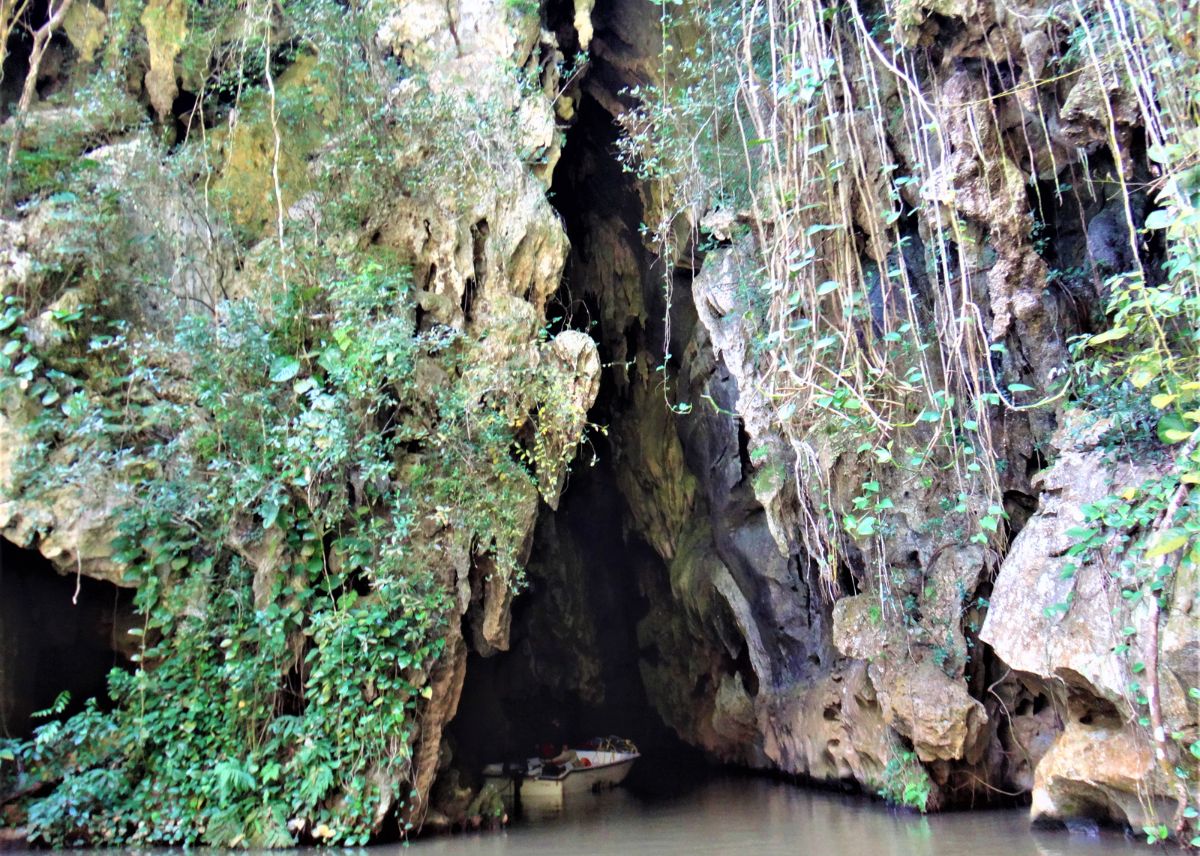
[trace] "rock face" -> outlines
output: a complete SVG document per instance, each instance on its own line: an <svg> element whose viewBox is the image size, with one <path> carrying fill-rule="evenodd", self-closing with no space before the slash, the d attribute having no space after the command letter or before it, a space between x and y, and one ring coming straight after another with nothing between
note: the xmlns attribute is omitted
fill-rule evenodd
<svg viewBox="0 0 1200 856"><path fill-rule="evenodd" d="M478 333L484 344L476 356L480 397L494 381L489 366L547 364L557 368L565 383L542 405L552 416L541 433L556 467L540 476L542 494L554 505L563 485L567 461L584 428L586 414L598 391L600 366L594 342L580 333L566 330L538 348L532 347L566 260L567 238L546 199L544 185L557 161L561 140L555 131L553 98L558 86L554 39L539 29L535 15L517 14L515 5L498 0L486 3L404 3L384 24L377 37L402 62L426 74L425 86L448 99L494 100L515 119L513 148L487 158L487 178L469 184L469 205L450 206L428 197L395 200L379 223L382 241L410 258L415 280L424 284L420 302L429 319ZM465 640L452 628L446 651L432 676L432 696L414 753L414 786L420 794L430 793L443 756L443 730L457 712L470 651L490 655L508 648L513 583L470 555L471 532L456 537L458 556L446 580L458 590L460 609L471 631ZM516 65L541 80L541 91L522 91L505 71L515 56ZM539 497L531 492L522 498L520 512L528 546L537 512ZM445 565L440 544L431 540L428 561Z"/></svg>
<svg viewBox="0 0 1200 856"><path fill-rule="evenodd" d="M661 79L661 35L631 3L615 2L592 11L594 64L556 191L573 243L570 296L594 322L607 372L602 396L626 509L626 538L650 545L662 564L640 570L646 613L639 627L642 672L649 702L683 739L721 761L860 785L885 794L910 768L925 779L929 806L975 803L1003 793L1031 795L1034 819L1064 821L1085 816L1139 827L1172 816L1181 793L1153 760L1153 739L1134 723L1145 711L1130 703L1131 666L1148 631L1146 610L1118 620L1111 613L1122 601L1112 568L1099 563L1060 580L1080 507L1157 473L1130 465L1114 473L1103 452L1066 440L1056 407L1013 409L990 425L998 483L968 486L933 472L884 470L831 429L800 436L789 429L779 393L764 382L763 366L787 360L765 336L753 289L778 286L758 279L758 240L781 224L699 198L667 219L676 260L670 269L648 249L643 226L663 218L661 186L632 180L610 164L609 116L638 128L626 89ZM894 22L901 43L935 49L926 98L919 105L877 65L880 109L898 117L922 107L937 114L942 135L935 141L893 121L879 138L867 110L830 115L839 146L861 145L862 175L912 174L897 187L905 239L901 251L887 249L887 181L869 178L845 200L858 240L822 252L860 252L864 279L900 265L917 312L934 312L938 277L948 277L978 314L993 380L1054 389L1068 363L1066 341L1102 303L1090 270L1111 274L1136 263L1123 202L1098 193L1031 206L1029 186L1113 168L1106 149L1105 102L1122 152L1140 118L1134 105L1093 75L1049 85L1038 82L1058 56L1059 25L1032 7L1020 14L986 3L902 5ZM1180 749L1196 726L1184 694L1197 684L1193 582L1183 577L1163 625L1159 679L1166 728L1182 736L1170 763L1195 766ZM821 544L807 537L822 514L839 519L866 484L889 502L883 535ZM992 516L1014 539L970 538L959 520ZM947 229L957 235L950 270L937 271L929 255ZM879 285L868 322L881 334L896 300ZM1137 631L1131 652L1113 654L1125 624ZM696 36L683 25L671 31L672 49ZM1055 608L1072 589L1076 597L1065 615ZM1145 200L1133 199L1133 218L1144 218ZM849 557L838 570L828 558L836 551Z"/></svg>
<svg viewBox="0 0 1200 856"><path fill-rule="evenodd" d="M137 284L129 314L138 331L149 333L166 330L178 319L180 304L213 305L221 295L244 296L248 280L236 281L230 235L205 215L200 194L167 173L152 142L142 136L88 152L97 167L99 191L112 194L127 184L137 183L139 194L118 194L120 213L108 236L111 243L126 242L135 250L123 254L121 263L104 274L131 283L164 282L165 289ZM79 573L120 586L129 585L120 563L113 561L116 509L125 501L118 474L97 469L89 473L85 491L77 484L45 484L18 494L14 481L30 448L22 430L42 408L12 393L0 408L0 535L18 545L32 544L63 573ZM54 270L77 263L70 248L87 245L86 224L77 224L52 205L42 205L21 221L2 220L7 249L0 265L0 292L6 295L55 290ZM65 289L36 319L32 336L42 344L65 341L75 335L61 317L107 298L101 287ZM69 466L79 451L67 447L51 453L56 463Z"/></svg>
<svg viewBox="0 0 1200 856"><path fill-rule="evenodd" d="M1061 455L1039 477L1040 507L1015 540L993 590L989 612L980 635L1011 668L1043 681L1066 725L1035 770L1032 813L1035 820L1064 821L1080 817L1127 824L1138 830L1174 813L1175 784L1169 778L1175 766L1189 762L1174 757L1165 771L1157 761L1149 729L1136 723L1146 708L1136 700L1141 685L1156 681L1167 732L1184 734L1195 727L1195 705L1186 694L1197 683L1200 660L1200 627L1192 595L1174 599L1165 618L1155 676L1136 665L1151 661L1149 622L1161 620L1145 600L1131 606L1121 593L1131 577L1112 553L1083 561L1067 554L1076 539L1066 533L1086 524L1081 510L1107 496L1138 488L1161 472L1165 463L1112 462L1098 441L1112 425L1092 425L1084 432L1069 420L1055 439ZM1194 591L1195 581L1186 575L1175 583L1179 592ZM1119 654L1113 638L1120 638L1128 650Z"/></svg>
<svg viewBox="0 0 1200 856"><path fill-rule="evenodd" d="M394 809L401 787L416 794L403 820L420 825L439 765L445 726L456 715L469 653L492 654L508 648L514 580L493 558L502 549L525 561L540 502L556 504L598 387L600 368L595 342L573 329L545 336L547 302L558 287L569 244L545 191L563 139L554 122L562 54L533 9L503 0L443 3L395 3L374 35L372 61L391 64L385 79L399 79L374 143L385 163L378 175L412 180L379 187L356 223L336 222L321 182L340 169L330 155L346 115L322 79L321 57L301 51L230 111L226 105L183 107L209 82L195 79L198 45L230 34L197 32L194 13L179 3L149 3L135 22L150 52L127 82L135 113L149 105L167 129L205 124L205 142L179 141L206 166L183 165L117 103L92 129L84 107L66 107L60 123L79 138L53 136L58 114L47 108L30 117L26 148L51 140L88 159L88 190L112 205L104 210L111 246L133 247L78 288L66 288L74 270L99 261L78 256L98 238L76 233L93 227L65 215L76 194L36 195L0 220L0 297L31 301L38 311L25 333L36 348L73 338L74 309L117 303L126 352L143 356L171 385L129 383L138 406L189 399L188 365L160 364L151 340L200 307L215 315L235 311L238 300L270 293L281 273L272 248L304 235L341 248L346 259L393 258L411 272L416 308L401 306L429 351L415 357L414 381L435 430L455 432L463 426L435 425L442 396L458 395L473 410L503 411L536 483L468 485L474 496L503 495L503 518L472 528L458 525L455 499L416 505L407 543L413 567L431 575L452 600L440 656L430 672L408 670L423 692L417 724L390 750L403 756L411 774L403 784L372 770L376 832ZM8 387L0 411L0 533L9 542L38 551L60 571L132 587L115 543L123 509L142 500L129 487L145 461L85 473L89 450L77 441L52 443L44 461L33 428L46 411L63 405L26 380ZM252 568L254 606L266 610L294 560L285 530L256 522L249 506L244 521L207 548L232 555ZM87 5L84 19L72 17L66 30L85 63L93 61L107 23L104 14ZM420 442L405 442L396 453L395 472L437 475ZM449 369L432 357L438 337L464 342L461 363ZM31 460L44 469L74 473L73 482L30 481ZM380 477L356 472L347 488L358 502ZM268 20L264 46L289 35L286 23ZM284 109L289 98L312 104L307 112ZM287 830L323 837L300 820ZM173 423L152 429L166 433L195 427ZM0 801L9 801L7 768L0 784ZM579 9L580 27L587 28L587 8ZM99 135L113 142L95 149Z"/></svg>
<svg viewBox="0 0 1200 856"><path fill-rule="evenodd" d="M1155 461L1114 461L1099 444L1105 427L1074 419L1055 396L1034 408L1019 393L1054 389L1069 368L1068 341L1091 327L1107 295L1100 276L1135 269L1149 250L1129 238L1145 222L1148 199L1099 189L1122 179L1148 183L1137 96L1087 66L1062 72L1072 27L1033 3L906 0L891 8L893 44L911 53L886 56L851 3L815 30L837 29L846 86L833 95L832 66L744 108L750 126L788 99L825 98L824 143L803 147L805 168L841 176L817 203L829 222L791 221L762 202L809 192L771 185L769 164L743 209L716 193L710 175L637 178L614 157L621 131L636 137L638 87L674 84L666 57L701 55L720 20L688 17L664 38L662 6L619 0L528 3L506 0L407 0L393 4L369 38L374 60L397 72L380 121L380 175L422 178L381 184L351 223L333 221L315 179L345 167L329 156L345 107L326 93L318 57L291 53L295 38L269 21L261 48L288 58L239 108L200 103L195 53L208 44L182 2L150 0L134 25L145 49L110 102L38 108L21 142L25 152L53 141L85 159L114 243L132 247L99 280L130 282L121 345L139 356L187 310L249 299L272 286L271 247L293 233L314 234L347 254L392 256L411 271L414 305L395 308L420 336L462 335L464 353L453 368L419 353L412 371L432 415L442 394L503 413L533 482L470 484L477 495L503 497L504 528L455 523L462 496L423 498L414 509L407 554L451 600L440 657L419 678L418 725L404 739L409 781L378 781L376 833L409 785L418 796L400 820L420 825L432 794L440 823L497 812L493 793L472 796L456 767L479 766L495 732L514 748L573 723L660 739L662 726L715 761L855 786L926 810L1028 794L1034 820L1156 824L1194 795L1173 771L1198 772L1181 748L1196 740L1200 653L1195 570L1180 574L1166 611L1122 594L1130 572L1113 553L1069 558L1085 508L1162 474ZM87 466L90 446L34 444L28 430L56 400L22 382L0 400L0 534L69 573L132 587L116 548L118 510L130 501L129 470ZM64 275L88 266L66 192L39 196L0 218L0 296L43 296L26 334L35 346L71 341L73 313L107 296ZM954 349L934 336L911 353L911 370L872 401L889 407L865 442L846 427L872 408L840 388L832 351L860 353L856 381L874 383L902 330L961 330ZM286 533L250 519L216 545L251 568L256 610L285 581ZM98 59L115 22L87 3L63 25L82 68ZM202 181L140 125L151 110L168 136L199 121L209 137L193 154L214 170ZM429 452L418 438L396 444L396 480L432 481ZM590 420L607 426L591 443L607 459L594 476L567 472ZM789 256L778 279L763 275L763 243L781 235L813 251ZM792 281L812 277L813 311L763 312ZM31 484L19 476L44 451L49 465L83 475L68 483ZM1171 743L1147 734L1142 693L1151 682ZM525 608L498 546L531 563ZM187 396L177 385L129 389L142 405ZM541 689L554 704L520 722L527 693ZM277 105L304 96L313 107L298 119ZM919 59L919 74L896 74L897 56ZM701 188L677 205L669 180ZM812 331L829 317L843 326L828 340ZM363 495L368 474L352 473L347 492ZM588 49L587 71L566 59Z"/></svg>

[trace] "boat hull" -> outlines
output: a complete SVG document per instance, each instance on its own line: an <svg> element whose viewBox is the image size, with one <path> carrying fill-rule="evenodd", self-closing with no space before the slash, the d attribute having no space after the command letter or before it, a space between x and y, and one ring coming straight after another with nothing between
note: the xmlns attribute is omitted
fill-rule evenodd
<svg viewBox="0 0 1200 856"><path fill-rule="evenodd" d="M587 758L592 766L573 765L561 773L549 776L529 774L514 776L504 774L493 766L484 771L485 783L493 785L500 794L507 809L511 811L516 801L516 786L520 788L520 802L522 809L539 813L560 811L571 801L591 792L615 787L625 780L638 756L634 753L597 753L579 752L581 759Z"/></svg>

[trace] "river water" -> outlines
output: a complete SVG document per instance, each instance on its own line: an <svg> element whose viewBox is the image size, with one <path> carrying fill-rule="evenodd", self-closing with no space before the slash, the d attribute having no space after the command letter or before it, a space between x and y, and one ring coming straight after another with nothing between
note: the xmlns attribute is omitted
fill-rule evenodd
<svg viewBox="0 0 1200 856"><path fill-rule="evenodd" d="M1069 832L1062 830L1030 830L1025 809L949 813L927 817L893 810L870 800L804 789L776 781L747 778L723 778L707 782L680 796L647 800L623 788L588 797L581 806L558 817L514 824L504 831L420 839L405 847L371 849L371 855L416 856L483 854L732 854L736 856L917 856L1100 856L1151 852L1144 844L1115 832Z"/></svg>

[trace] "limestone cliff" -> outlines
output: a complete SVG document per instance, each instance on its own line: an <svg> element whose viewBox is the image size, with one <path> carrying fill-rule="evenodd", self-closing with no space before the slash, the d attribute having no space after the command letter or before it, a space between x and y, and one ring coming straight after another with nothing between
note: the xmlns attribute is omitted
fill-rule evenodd
<svg viewBox="0 0 1200 856"><path fill-rule="evenodd" d="M1071 406L1069 340L1102 332L1114 275L1136 270L1161 283L1162 249L1138 234L1148 207L1134 177L1152 175L1141 137L1157 115L1120 88L1119 42L1097 44L1089 22L1006 3L906 4L891 11L844 8L827 31L780 11L804 68L743 68L741 81L727 77L745 43L720 54L721 28L752 27L719 9L675 16L669 28L634 2L613 2L594 12L593 65L561 188L576 253L570 266L571 300L587 304L607 364L616 477L627 507L625 540L654 548L662 566L640 565L639 592L649 602L638 630L645 692L658 712L686 741L727 762L847 783L925 808L1032 797L1034 820L1098 819L1148 829L1185 829L1184 808L1195 805L1196 643L1194 569L1178 573L1162 603L1122 612L1141 579L1110 555L1075 571L1081 520L1123 492L1128 500L1163 477L1179 511L1195 504L1168 465L1171 449L1134 439L1127 454L1159 456L1162 466L1134 471L1115 462L1111 422L1104 450L1062 426L1104 419ZM1144 685L1152 663L1162 722L1152 727ZM737 38L775 42L767 19ZM758 185L737 174L745 151ZM889 25L896 41L886 49L874 39ZM772 96L756 90L755 73L771 80ZM637 180L611 163L617 150Z"/></svg>
<svg viewBox="0 0 1200 856"><path fill-rule="evenodd" d="M1034 821L1115 821L1157 838L1195 834L1197 727L1196 368L1197 116L1181 85L1195 49L1171 15L1145 16L1128 0L1061 5L1037 2L670 3L635 0L405 0L349 10L329 0L216 10L201 2L33 3L8 40L4 80L0 436L0 534L70 574L133 590L143 628L122 611L97 620L133 633L113 684L115 714L91 706L45 733L94 748L82 757L33 742L0 743L0 822L58 844L361 842L484 811L462 783L496 742L517 751L540 729L626 730L656 742L666 729L713 761L836 783L924 810L1029 799ZM176 815L162 808L159 779L187 793ZM602 424L571 464L590 423Z"/></svg>
<svg viewBox="0 0 1200 856"><path fill-rule="evenodd" d="M148 735L195 753L196 768L135 769L88 736L97 753L33 764L33 746L4 751L0 798L5 826L31 820L35 836L52 843L205 841L278 845L298 840L364 842L386 825L420 826L438 765L444 726L456 712L468 651L495 652L508 646L511 603L540 502L555 504L598 384L595 344L575 330L546 334L546 303L557 287L569 245L545 190L563 139L554 122L563 58L533 8L497 1L401 3L329 19L330 5L219 10L185 4L78 5L65 24L52 16L46 28L65 67L43 68L14 36L15 68L31 80L49 75L43 100L17 104L5 90L6 175L0 291L5 301L5 384L0 412L0 534L39 552L63 572L134 588L145 623L135 633L133 681L159 683L151 716L192 707L169 664L195 658L194 671L227 714ZM326 703L336 706L307 725L310 750L326 736L357 741L356 770L310 784L309 808L227 811L240 786L229 771L256 782L266 806L302 750L283 731ZM138 822L165 775L185 774L204 791L217 781L220 801L195 796L189 821ZM322 660L342 622L359 611L378 627L367 669L347 664L325 673ZM254 692L203 654L218 642L228 663L263 671ZM233 631L223 596L239 602L258 628ZM102 796L81 782L120 768L123 782ZM259 736L229 750L215 749L226 725ZM17 29L40 27L45 5L23 11ZM101 723L90 706L69 727L93 729ZM29 797L59 786L44 809ZM55 799L93 807L64 813ZM359 723L335 724L360 704Z"/></svg>

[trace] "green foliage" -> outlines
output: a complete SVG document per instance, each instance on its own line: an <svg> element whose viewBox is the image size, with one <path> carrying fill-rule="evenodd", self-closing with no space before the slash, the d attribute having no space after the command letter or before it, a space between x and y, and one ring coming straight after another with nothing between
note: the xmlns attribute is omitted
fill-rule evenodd
<svg viewBox="0 0 1200 856"><path fill-rule="evenodd" d="M668 197L658 221L647 225L660 242L667 242L674 218L694 204L719 204L736 211L748 203L747 191L750 184L735 113L729 111L736 104L739 85L737 54L747 26L742 11L735 3L710 2L690 4L660 3L660 27L665 49L660 58L660 82L640 84L627 92L639 104L620 118L625 132L617 145L622 164L643 180L656 182ZM766 12L761 8L755 14L760 22Z"/></svg>
<svg viewBox="0 0 1200 856"><path fill-rule="evenodd" d="M918 760L916 754L910 751L902 751L892 754L882 774L882 780L878 785L878 795L893 804L915 809L923 813L926 812L933 786L928 774Z"/></svg>
<svg viewBox="0 0 1200 856"><path fill-rule="evenodd" d="M82 150L95 142L81 120L63 137L33 140L21 160L17 195L62 237L21 292L6 293L0 312L0 399L25 437L13 487L24 503L100 488L119 504L114 559L137 588L136 669L110 674L110 704L89 703L79 715L42 725L31 740L0 743L0 794L25 793L14 811L34 841L52 846L125 845L289 846L301 841L364 845L385 810L404 818L412 784L412 745L456 608L454 555L466 556L506 584L520 585L520 554L538 489L549 496L575 444L563 426L583 417L534 322L522 347L506 352L454 328L419 322L409 270L398 256L359 238L392 199L436 186L450 216L487 172L489 182L515 180L512 107L498 103L466 105L432 91L372 47L384 4L349 10L331 0L297 0L282 5L289 42L280 48L276 21L246 21L243 6L189 3L191 33L179 63L213 114L237 106L240 123L184 137L172 151L152 148L170 178L204 190L209 235L235 234L248 294L197 296L165 281L152 245L144 256L123 224L128 214ZM111 39L124 41L141 5L117 2ZM320 218L287 218L282 231L272 210L306 198ZM133 48L110 42L96 86ZM117 108L95 101L94 110L111 120ZM285 132L274 160L275 125Z"/></svg>
<svg viewBox="0 0 1200 856"><path fill-rule="evenodd" d="M540 10L540 0L504 0L505 7L511 10L521 16L537 16Z"/></svg>
<svg viewBox="0 0 1200 856"><path fill-rule="evenodd" d="M1139 638L1139 628L1151 624L1151 640L1158 640L1158 617L1194 594L1188 590L1200 566L1200 497L1193 486L1200 483L1200 166L1200 54L1183 34L1195 29L1196 9L1143 8L1146 46L1132 45L1122 27L1108 16L1080 23L1070 42L1073 56L1094 55L1100 45L1127 55L1137 52L1140 63L1154 75L1156 103L1144 106L1146 124L1155 130L1148 156L1158 177L1155 207L1145 219L1143 237L1166 244L1162 269L1139 267L1106 280L1106 323L1096 335L1077 337L1072 344L1074 384L1081 405L1112 426L1101 441L1112 459L1126 458L1151 468L1152 476L1139 485L1114 485L1114 493L1083 507L1083 523L1066 533L1074 540L1061 576L1069 580L1088 562L1104 562L1122 599L1113 616L1122 627L1111 650L1124 660L1130 674L1127 697L1133 719L1153 744L1163 779L1172 783L1178 808L1171 824L1154 822L1142 827L1150 844L1174 838L1194 845L1195 812L1188 813L1190 783L1197 770L1188 736L1164 722L1156 652ZM1070 612L1074 591L1045 610L1050 618Z"/></svg>
<svg viewBox="0 0 1200 856"><path fill-rule="evenodd" d="M354 271L316 286L291 286L263 306L247 301L219 305L218 317L184 316L165 350L188 358L184 372L192 393L183 401L156 400L115 412L98 404L104 392L166 383L168 373L129 356L132 350L96 335L90 347L111 354L112 365L92 363L88 378L52 371L30 384L33 372L56 363L57 352L28 354L13 367L17 385L46 383L66 401L29 425L52 445L70 444L73 432L97 430L110 441L91 447L101 465L124 471L130 501L124 510L116 557L138 585L136 604L144 619L140 660L153 668L112 674L113 713L93 707L64 724L52 723L18 751L30 776L63 783L28 809L32 836L52 844L119 843L190 843L278 845L323 822L335 842L364 843L385 790L405 778L414 715L428 670L440 651L445 594L438 580L412 560L407 544L413 501L410 486L396 479L395 450L415 432L395 423L398 409L417 395L412 376L415 354L439 354L454 338L415 335L402 271L370 260ZM43 466L28 473L68 485L84 476ZM281 557L282 567L255 567L248 557ZM442 478L463 480L468 474L451 470Z"/></svg>
<svg viewBox="0 0 1200 856"><path fill-rule="evenodd" d="M1150 158L1163 176L1157 207L1145 218L1145 235L1161 234L1167 251L1161 271L1141 269L1111 277L1105 284L1109 294L1106 310L1107 326L1095 335L1077 337L1073 343L1075 392L1098 418L1108 418L1114 426L1102 441L1110 453L1158 463L1163 474L1084 507L1085 525L1070 531L1075 541L1068 555L1083 563L1100 551L1111 551L1120 564L1124 598L1134 601L1151 594L1169 606L1170 578L1178 566L1200 567L1200 505L1191 486L1200 482L1200 325L1200 168L1194 164L1200 151L1200 101L1195 90L1200 81L1200 56L1190 50L1168 56L1151 54L1147 58L1162 76L1161 141L1150 149ZM1183 10L1151 16L1147 25L1167 41L1177 37ZM1098 35L1086 30L1075 41L1119 39L1107 23L1097 23Z"/></svg>
<svg viewBox="0 0 1200 856"><path fill-rule="evenodd" d="M27 808L33 838L54 845L107 843L280 845L307 834L335 843L365 843L379 807L406 780L415 711L428 693L427 677L442 648L449 594L427 540L411 538L415 521L433 521L445 533L486 533L474 548L509 580L515 580L533 480L560 467L569 449L547 424L529 432L528 453L518 446L513 406L530 399L559 414L561 377L546 366L491 366L471 358L473 344L446 327L418 333L408 273L384 253L345 257L309 244L305 265L279 287L255 299L220 302L211 315L183 315L169 335L134 338L111 305L70 304L47 313L62 332L50 338L31 335L37 313L12 294L3 313L0 394L19 393L38 406L25 426L35 451L19 470L23 498L116 476L126 496L115 556L136 584L144 670L112 673L113 712L92 706L67 722L44 726L30 743L5 749L17 760L2 775L61 784ZM535 397L481 404L474 390L505 383L523 387ZM418 381L418 364L460 381L433 388Z"/></svg>

